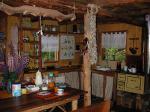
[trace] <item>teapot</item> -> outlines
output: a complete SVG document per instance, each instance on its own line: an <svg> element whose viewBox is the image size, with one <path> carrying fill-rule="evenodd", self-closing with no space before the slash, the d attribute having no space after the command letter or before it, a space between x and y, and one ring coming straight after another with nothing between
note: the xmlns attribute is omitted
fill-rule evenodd
<svg viewBox="0 0 150 112"><path fill-rule="evenodd" d="M134 67L131 68L127 70L132 73L136 73L136 68Z"/></svg>

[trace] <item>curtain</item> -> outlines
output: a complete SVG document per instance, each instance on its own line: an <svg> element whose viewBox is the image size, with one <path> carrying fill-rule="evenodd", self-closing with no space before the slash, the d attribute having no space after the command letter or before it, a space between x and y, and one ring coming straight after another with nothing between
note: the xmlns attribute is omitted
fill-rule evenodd
<svg viewBox="0 0 150 112"><path fill-rule="evenodd" d="M112 33L105 32L107 33L102 33L102 48L115 48L122 49L126 47L126 32L110 32Z"/></svg>

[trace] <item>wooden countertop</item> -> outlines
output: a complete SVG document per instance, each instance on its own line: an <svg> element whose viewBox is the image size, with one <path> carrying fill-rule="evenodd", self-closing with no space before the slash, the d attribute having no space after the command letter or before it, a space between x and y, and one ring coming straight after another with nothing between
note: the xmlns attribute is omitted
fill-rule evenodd
<svg viewBox="0 0 150 112"><path fill-rule="evenodd" d="M115 76L117 73L117 71L115 70L104 71L100 70L92 69L92 73L102 74L103 75L108 76L115 77Z"/></svg>

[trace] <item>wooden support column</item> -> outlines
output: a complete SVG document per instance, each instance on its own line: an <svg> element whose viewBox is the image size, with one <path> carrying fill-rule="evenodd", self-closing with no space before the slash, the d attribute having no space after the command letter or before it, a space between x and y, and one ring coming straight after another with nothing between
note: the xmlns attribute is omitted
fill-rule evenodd
<svg viewBox="0 0 150 112"><path fill-rule="evenodd" d="M98 7L94 4L88 4L87 12L84 16L84 31L85 35L84 39L85 43L84 41L85 46L84 46L85 48L83 52L83 75L84 89L87 93L86 95L85 93L84 100L84 105L87 106L91 105L91 66L92 64L96 64L97 60L97 53L96 36L96 15L98 11Z"/></svg>
<svg viewBox="0 0 150 112"><path fill-rule="evenodd" d="M83 80L84 84L84 91L88 91L87 92L84 97L84 106L92 105L91 104L91 64L89 58L89 53L85 53L85 55L83 57L83 70L84 80L83 78L84 82Z"/></svg>
<svg viewBox="0 0 150 112"><path fill-rule="evenodd" d="M85 91L87 92L84 97L84 105L86 106L91 105L91 65L89 56L89 52L85 51L83 57L83 79L84 77L83 81L84 85L83 83L84 87L83 86L84 90ZM86 13L84 16L84 26L85 36L89 30L88 16Z"/></svg>

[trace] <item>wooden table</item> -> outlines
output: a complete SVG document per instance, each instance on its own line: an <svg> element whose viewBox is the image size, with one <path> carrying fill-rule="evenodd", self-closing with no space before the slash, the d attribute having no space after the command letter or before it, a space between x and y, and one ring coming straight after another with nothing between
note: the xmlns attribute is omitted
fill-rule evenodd
<svg viewBox="0 0 150 112"><path fill-rule="evenodd" d="M35 93L24 95L23 95L19 97L15 97L3 99L0 100L0 112L36 112L40 111L54 107L58 106L63 105L69 102L72 102L72 110L76 110L77 109L78 101L78 100L81 94L82 96L84 93L83 91L71 88L66 88L65 91L66 94L59 96L53 95L55 96L51 97L48 99L47 100L42 98L37 97L37 94Z"/></svg>

